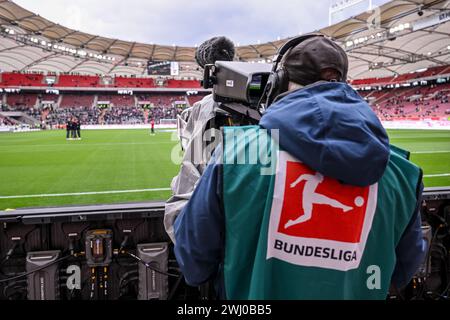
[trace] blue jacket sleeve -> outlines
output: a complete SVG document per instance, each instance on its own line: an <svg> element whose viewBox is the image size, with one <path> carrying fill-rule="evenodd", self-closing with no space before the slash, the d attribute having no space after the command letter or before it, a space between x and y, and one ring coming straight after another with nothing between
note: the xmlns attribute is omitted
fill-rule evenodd
<svg viewBox="0 0 450 320"><path fill-rule="evenodd" d="M420 208L422 200L423 184L422 184L418 192L416 208L411 220L404 232L396 248L396 253L397 261L391 281L398 288L400 288L407 285L424 261L426 252L426 243L423 238L421 227L421 221Z"/></svg>
<svg viewBox="0 0 450 320"><path fill-rule="evenodd" d="M176 258L187 283L192 286L197 286L213 278L217 275L219 267L222 261L224 246L224 217L221 196L222 180L221 169L221 165L215 163L214 155L210 162L200 180L189 202L183 209L174 224L176 245L174 249Z"/></svg>

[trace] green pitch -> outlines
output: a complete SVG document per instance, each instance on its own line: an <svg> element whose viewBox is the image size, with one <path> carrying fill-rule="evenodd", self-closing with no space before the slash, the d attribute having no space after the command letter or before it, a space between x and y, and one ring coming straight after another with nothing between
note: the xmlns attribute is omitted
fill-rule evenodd
<svg viewBox="0 0 450 320"><path fill-rule="evenodd" d="M425 187L450 186L450 130L444 130L440 131L434 130L389 130L388 132L390 137L391 143L395 145L411 152L411 160L422 168L424 175L424 181Z"/></svg>
<svg viewBox="0 0 450 320"><path fill-rule="evenodd" d="M65 131L49 131L26 133L0 134L0 205L0 209L26 207L129 202L165 199L171 194L168 190L158 190L168 188L172 179L177 173L178 166L171 162L171 151L178 141L171 141L172 133L160 132L155 135L150 135L148 130L83 130L81 141L65 141ZM41 195L43 196L1 199L1 197L18 195ZM115 193L126 190L130 192ZM68 193L72 195L59 196ZM83 194L88 192L93 194Z"/></svg>
<svg viewBox="0 0 450 320"><path fill-rule="evenodd" d="M173 176L178 173L178 165L171 162L171 155L178 142L172 139L173 133L159 132L155 135L150 135L148 130L113 130L91 131L84 130L82 141L65 141L65 131L53 131L25 133L0 133L0 210L10 208L89 204L143 201L167 199L170 195L169 187ZM412 152L412 160L423 168L425 176L425 186L450 186L450 131L390 130L391 142Z"/></svg>

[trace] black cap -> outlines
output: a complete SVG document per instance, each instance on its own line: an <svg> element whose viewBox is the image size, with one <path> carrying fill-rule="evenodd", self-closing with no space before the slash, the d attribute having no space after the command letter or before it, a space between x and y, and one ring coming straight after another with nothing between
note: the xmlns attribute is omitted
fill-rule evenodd
<svg viewBox="0 0 450 320"><path fill-rule="evenodd" d="M207 64L213 64L217 61L231 61L234 59L235 51L234 45L232 41L225 37L221 36L222 37L214 37L206 41L200 45L197 49L195 54L195 58L198 64L203 68Z"/></svg>
<svg viewBox="0 0 450 320"><path fill-rule="evenodd" d="M309 38L287 52L281 63L288 75L290 81L303 85L308 85L318 81L323 80L320 73L325 69L334 69L340 73L340 78L335 80L342 82L347 81L348 63L348 58L346 52L337 43L326 37L318 36L317 37Z"/></svg>

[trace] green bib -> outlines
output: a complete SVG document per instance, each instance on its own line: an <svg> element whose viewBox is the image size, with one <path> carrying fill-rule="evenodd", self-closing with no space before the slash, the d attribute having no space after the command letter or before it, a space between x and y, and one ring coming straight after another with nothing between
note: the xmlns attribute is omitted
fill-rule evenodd
<svg viewBox="0 0 450 320"><path fill-rule="evenodd" d="M368 187L357 187L342 184L311 169L282 150L278 150L264 129L254 126L224 128L223 193L226 232L225 237L224 278L227 299L385 299L387 294L396 261L395 249L415 210L417 187L421 177L421 170L406 159L401 150L392 151L386 171L378 183Z"/></svg>

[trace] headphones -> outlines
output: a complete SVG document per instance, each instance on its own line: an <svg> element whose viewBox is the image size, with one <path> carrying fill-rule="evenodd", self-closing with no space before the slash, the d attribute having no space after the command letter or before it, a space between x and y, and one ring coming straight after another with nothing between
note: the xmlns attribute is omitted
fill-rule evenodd
<svg viewBox="0 0 450 320"><path fill-rule="evenodd" d="M277 55L274 60L273 67L268 79L267 83L260 101L261 102L265 101L265 106L266 108L273 103L274 99L279 95L287 91L289 86L289 76L283 65L279 68L279 66L284 57L290 50L306 40L316 37L324 37L324 35L318 34L309 34L296 37L292 39L287 42L278 50Z"/></svg>

